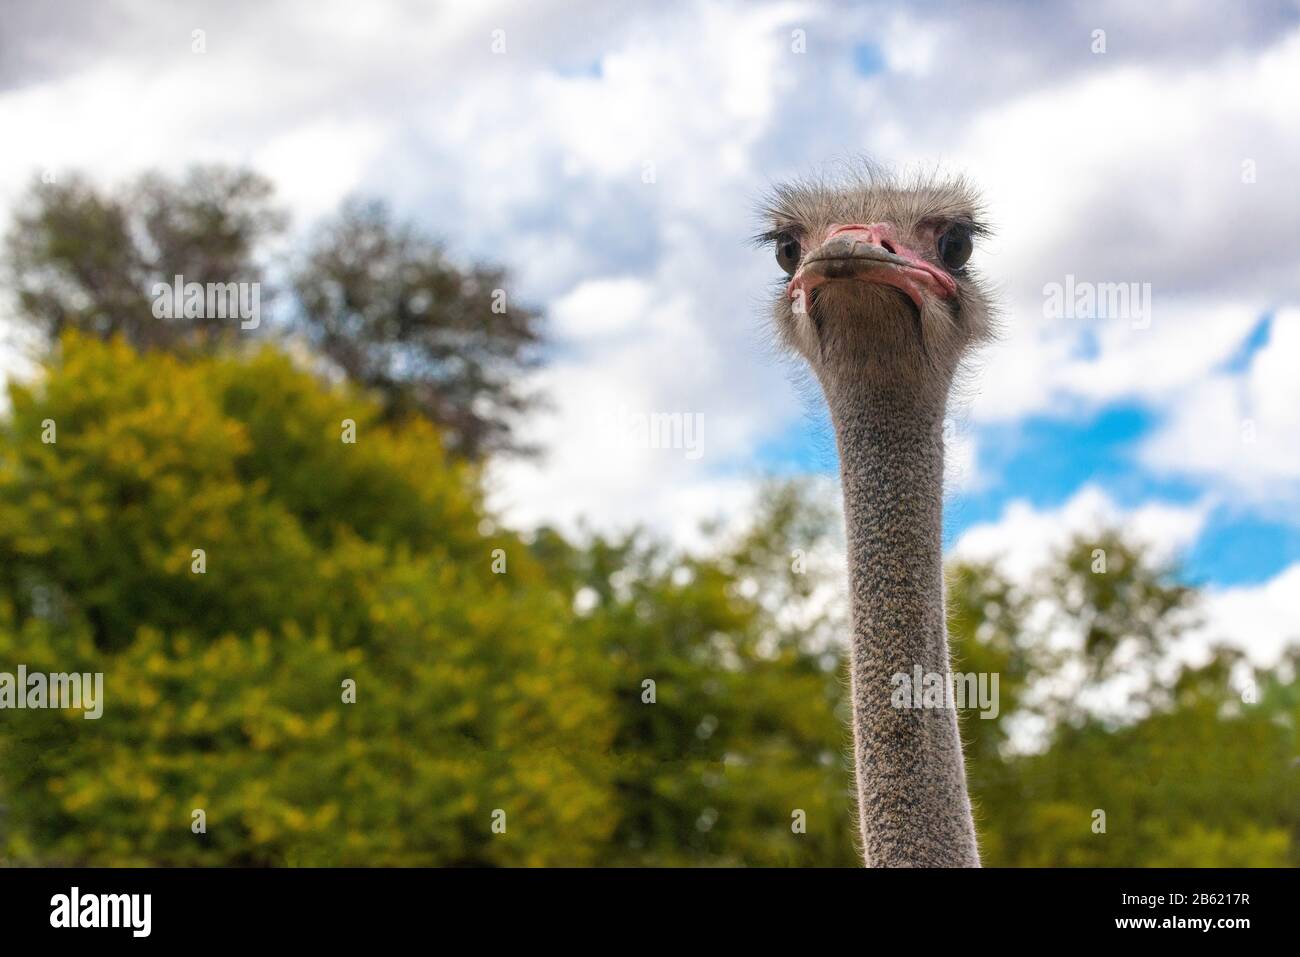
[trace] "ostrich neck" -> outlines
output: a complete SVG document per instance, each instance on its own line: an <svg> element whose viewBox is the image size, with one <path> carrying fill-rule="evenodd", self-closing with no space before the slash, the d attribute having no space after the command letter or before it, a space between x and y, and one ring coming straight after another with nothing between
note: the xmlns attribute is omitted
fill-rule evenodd
<svg viewBox="0 0 1300 957"><path fill-rule="evenodd" d="M950 669L943 591L942 551L943 431L944 402L902 386L860 382L846 389L827 389L840 454L847 532L852 619L851 668L857 787L866 862L875 866L979 866L955 711L946 693L942 707L916 707L913 695L917 674L948 676ZM904 692L912 707L896 707Z"/></svg>

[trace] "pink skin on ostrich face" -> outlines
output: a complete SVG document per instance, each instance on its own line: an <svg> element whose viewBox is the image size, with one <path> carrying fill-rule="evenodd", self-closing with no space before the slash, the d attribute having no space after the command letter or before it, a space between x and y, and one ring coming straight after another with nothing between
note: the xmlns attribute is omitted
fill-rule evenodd
<svg viewBox="0 0 1300 957"><path fill-rule="evenodd" d="M924 307L923 295L945 300L956 294L957 284L951 275L928 262L917 252L897 239L892 224L882 222L873 224L832 224L816 246L804 246L808 251L787 286L787 294L790 299L808 298L815 288L827 282L838 280L855 280L893 286L906 293L920 311Z"/></svg>

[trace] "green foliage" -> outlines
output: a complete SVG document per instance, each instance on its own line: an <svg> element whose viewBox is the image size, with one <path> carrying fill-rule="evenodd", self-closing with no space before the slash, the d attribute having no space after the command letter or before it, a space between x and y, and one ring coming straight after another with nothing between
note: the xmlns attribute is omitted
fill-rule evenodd
<svg viewBox="0 0 1300 957"><path fill-rule="evenodd" d="M150 172L113 192L105 192L81 176L71 175L51 183L36 181L20 205L5 241L4 276L15 292L17 316L51 346L68 329L106 338L118 334L137 347L180 349L215 346L230 340L239 323L210 316L165 323L154 318L150 299L155 283L170 285L178 274L193 282L263 282L265 278L257 255L260 247L283 230L286 218L271 202L271 183L256 173L202 165L178 180Z"/></svg>
<svg viewBox="0 0 1300 957"><path fill-rule="evenodd" d="M136 355L126 346L69 338L45 377L34 387L13 387L0 467L0 554L6 615L0 627L0 660L33 670L104 672L106 703L99 721L64 711L6 711L0 769L10 825L4 841L9 860L79 863L585 863L614 827L609 785L598 771L608 734L608 704L587 669L595 656L567 631L569 612L516 538L478 533L483 513L471 472L445 458L433 428L415 421L396 431L376 423L377 409L350 393L329 392L270 349L248 360L214 359L185 363L163 354ZM493 548L508 555L509 575L491 574ZM195 807L209 815L206 836L189 831ZM491 812L506 810L506 833L491 833ZM356 444L341 441L344 418L357 422ZM356 681L356 704L342 703L343 680ZM57 423L57 443L41 442L44 421ZM191 571L195 547L206 552L206 573Z"/></svg>
<svg viewBox="0 0 1300 957"><path fill-rule="evenodd" d="M792 570L792 550L824 533L828 517L791 488L773 488L761 504L753 527L706 560L671 554L635 535L615 542L598 538L581 549L571 547L552 532L540 536L534 552L549 569L565 568L586 608L578 627L607 657L613 686L612 747L622 759L614 769L620 819L604 864L855 865L849 750L840 656L820 642L813 610L797 629L778 619L808 594L808 578ZM648 681L654 682L655 704L647 704Z"/></svg>
<svg viewBox="0 0 1300 957"><path fill-rule="evenodd" d="M838 553L833 515L797 484L771 486L747 528L712 532L708 555L681 554L641 534L571 540L550 529L522 539L484 509L476 468L445 453L439 432L421 419L388 420L380 406L350 388L329 389L270 346L254 354L186 357L68 334L33 384L10 386L10 410L0 423L0 671L105 673L103 717L87 721L78 710L0 710L0 861L21 864L855 865L840 604L841 572L817 556ZM1011 584L991 565L954 565L947 586L956 669L999 675L998 717L961 716L984 859L991 865L1297 865L1300 842L1296 768L1300 654L1263 674L1223 647L1193 666L1167 665L1195 618L1196 594L1117 535L1075 543L1026 587ZM206 812L206 834L191 831L193 810ZM494 811L505 812L505 833L493 832Z"/></svg>
<svg viewBox="0 0 1300 957"><path fill-rule="evenodd" d="M436 431L417 419L385 426L376 407L349 391L329 391L270 348L253 356L188 360L70 336L35 385L10 387L12 411L0 432L0 659L10 670L104 672L106 703L99 721L66 711L6 711L0 741L0 805L7 806L4 857L19 863L308 864L853 863L838 658L773 618L771 573L781 567L792 595L806 587L787 556L814 517L790 491L774 497L754 531L714 560L677 559L640 537L576 547L549 531L527 546L483 512L474 469L444 456ZM207 812L207 834L189 830L194 809ZM492 811L506 810L506 833L491 832ZM344 679L356 681L356 704L341 702ZM356 444L342 442L344 419L356 422ZM495 548L504 550L506 574L492 573ZM656 702L642 700L646 678L656 681ZM205 550L205 573L193 572L195 548ZM48 421L56 424L56 443L41 441Z"/></svg>
<svg viewBox="0 0 1300 957"><path fill-rule="evenodd" d="M396 220L382 203L352 200L314 230L303 247L289 251L292 301L275 310L278 322L257 325L255 335L295 335L349 382L372 393L387 421L416 414L440 425L445 449L471 461L499 451L531 452L511 428L520 413L534 407L538 398L520 387L526 371L536 366L541 316L508 296L506 271L488 264L460 265L411 223ZM120 336L137 348L204 354L231 347L248 332L240 320L208 312L164 321L154 317L154 291L181 276L184 283L257 283L261 309L277 298L269 280L268 253L289 222L274 200L271 182L251 171L200 165L178 179L150 172L110 190L72 173L55 182L35 181L20 201L0 257L0 278L12 289L18 327L34 333L38 345L51 348L67 330L103 339Z"/></svg>
<svg viewBox="0 0 1300 957"><path fill-rule="evenodd" d="M1249 668L1238 651L1216 647L1206 663L1169 669L1168 657L1197 618L1194 592L1111 529L1090 540L1075 540L1038 579L1043 585L1022 595L989 566L958 566L952 570L953 642L959 670L1002 669L1002 711L995 721L963 716L971 786L986 864L1006 866L1283 866L1300 864L1300 806L1295 765L1300 698L1295 655L1270 674ZM1021 732L1040 729L1036 746L1009 747L1012 729L1018 725ZM1051 609L1044 623L1033 623L1034 606ZM1096 561L1098 548L1106 552L1105 568Z"/></svg>
<svg viewBox="0 0 1300 957"><path fill-rule="evenodd" d="M416 412L440 424L449 449L475 461L492 452L525 450L510 424L536 401L519 387L526 371L535 365L541 319L535 311L506 297L507 273L498 267L479 264L463 269L453 263L438 243L410 224L396 220L382 202L346 201L337 215L316 230L293 276L300 311L299 326L316 349L353 382L373 391L391 418Z"/></svg>

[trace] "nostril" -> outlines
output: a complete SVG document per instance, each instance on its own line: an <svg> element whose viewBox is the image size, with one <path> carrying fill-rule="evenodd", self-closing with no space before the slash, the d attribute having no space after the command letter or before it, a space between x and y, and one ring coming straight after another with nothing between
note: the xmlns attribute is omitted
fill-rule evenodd
<svg viewBox="0 0 1300 957"><path fill-rule="evenodd" d="M897 254L896 250L893 244L886 239L882 239L879 244L888 252L892 254Z"/></svg>

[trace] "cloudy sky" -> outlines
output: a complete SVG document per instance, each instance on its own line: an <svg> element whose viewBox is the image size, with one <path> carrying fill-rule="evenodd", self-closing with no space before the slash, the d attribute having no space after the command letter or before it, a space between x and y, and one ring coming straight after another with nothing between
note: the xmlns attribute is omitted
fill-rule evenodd
<svg viewBox="0 0 1300 957"><path fill-rule="evenodd" d="M546 310L552 359L539 379L553 406L526 427L548 453L539 465L507 464L492 473L493 500L515 523L647 524L685 541L705 515L743 516L760 475L835 473L833 442L815 396L770 345L765 306L778 273L769 252L750 248L755 202L769 183L865 153L889 164L964 171L983 187L997 234L976 253L981 269L997 280L1005 314L1003 339L983 355L953 420L947 541L956 554L999 557L1020 576L1073 530L1117 522L1184 563L1188 577L1209 587L1212 618L1264 659L1300 626L1300 106L1300 6L1295 2L1025 4L683 2L630 5L602 3L131 3L0 3L0 216L39 170L82 169L110 184L149 166L177 172L196 160L250 165L271 177L302 230L352 192L384 197L443 237L459 258L496 260L514 271L516 294ZM1140 316L1074 318L1052 315L1044 289L1067 283L1135 283L1151 295ZM633 417L654 411L700 416L697 450L633 448L610 437Z"/></svg>

